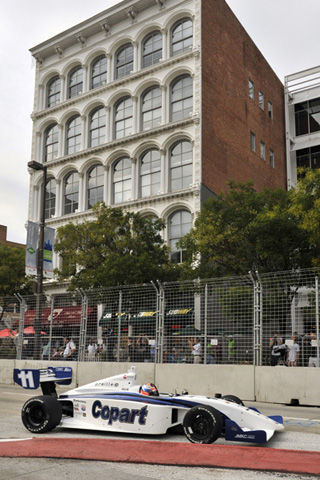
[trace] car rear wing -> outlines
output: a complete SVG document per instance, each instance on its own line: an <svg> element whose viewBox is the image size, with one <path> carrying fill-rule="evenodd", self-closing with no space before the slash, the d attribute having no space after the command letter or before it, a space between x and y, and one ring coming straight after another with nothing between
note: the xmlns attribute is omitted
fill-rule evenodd
<svg viewBox="0 0 320 480"><path fill-rule="evenodd" d="M13 376L14 382L23 388L28 389L37 389L40 385L44 395L52 395L56 396L55 384L62 385L69 385L72 381L72 367L49 367L46 369L14 369Z"/></svg>

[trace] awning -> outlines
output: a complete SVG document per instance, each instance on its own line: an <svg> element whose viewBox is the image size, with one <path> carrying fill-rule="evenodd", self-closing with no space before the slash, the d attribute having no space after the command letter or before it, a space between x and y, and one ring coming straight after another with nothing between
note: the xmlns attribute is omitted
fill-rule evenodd
<svg viewBox="0 0 320 480"><path fill-rule="evenodd" d="M118 326L118 322L119 314L117 311L114 315L114 317L112 320L112 312L107 307L103 313L99 321L99 325L100 327L104 327L108 324L109 324L113 327L114 327ZM127 316L126 312L122 312L124 313L121 313L121 325L124 325L126 321L126 316Z"/></svg>
<svg viewBox="0 0 320 480"><path fill-rule="evenodd" d="M78 327L81 323L81 306L71 306L69 307L58 307L53 309L52 321L52 325L56 327L61 327L74 325ZM41 308L41 326L50 325L51 313L51 308ZM27 310L25 313L25 317L24 326L29 326L34 324L36 314L36 310ZM92 307L88 307L88 317L96 310ZM19 321L15 322L15 326L19 326Z"/></svg>
<svg viewBox="0 0 320 480"><path fill-rule="evenodd" d="M156 321L157 315L157 311L151 310L145 310L138 313L138 314L131 317L128 323L131 324L138 324L155 323Z"/></svg>

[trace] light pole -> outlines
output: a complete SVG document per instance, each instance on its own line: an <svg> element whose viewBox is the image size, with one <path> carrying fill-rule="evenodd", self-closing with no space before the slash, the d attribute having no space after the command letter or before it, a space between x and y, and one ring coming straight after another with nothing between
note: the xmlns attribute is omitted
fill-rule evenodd
<svg viewBox="0 0 320 480"><path fill-rule="evenodd" d="M43 263L44 239L45 217L46 192L47 172L47 166L35 161L28 162L28 167L36 171L42 170L43 174L43 180L41 192L40 211L39 240L37 262L37 277L36 300L36 314L34 322L34 327L35 333L34 340L33 357L36 361L40 359L40 349L41 327L41 318L42 314L41 307L41 298L43 290Z"/></svg>

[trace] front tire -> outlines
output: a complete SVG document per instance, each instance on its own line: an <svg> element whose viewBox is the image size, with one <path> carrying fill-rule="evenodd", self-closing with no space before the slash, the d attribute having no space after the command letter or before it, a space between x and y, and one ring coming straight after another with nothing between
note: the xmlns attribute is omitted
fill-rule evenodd
<svg viewBox="0 0 320 480"><path fill-rule="evenodd" d="M212 443L220 437L222 431L223 425L222 417L218 410L210 406L204 405L200 405L192 408L185 415L183 422L183 428L185 435L190 442L194 443L207 444Z"/></svg>
<svg viewBox="0 0 320 480"><path fill-rule="evenodd" d="M45 433L52 430L60 423L62 416L62 410L61 405L55 397L51 396L38 396L30 399L23 405L21 415L23 424L30 432L39 434L41 433Z"/></svg>

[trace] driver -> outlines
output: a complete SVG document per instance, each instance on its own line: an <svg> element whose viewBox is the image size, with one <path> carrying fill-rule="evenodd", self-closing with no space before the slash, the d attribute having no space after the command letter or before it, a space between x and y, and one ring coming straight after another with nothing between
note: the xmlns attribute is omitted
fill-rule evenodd
<svg viewBox="0 0 320 480"><path fill-rule="evenodd" d="M159 396L159 392L157 388L154 384L149 382L140 387L139 392L140 393L147 396Z"/></svg>

